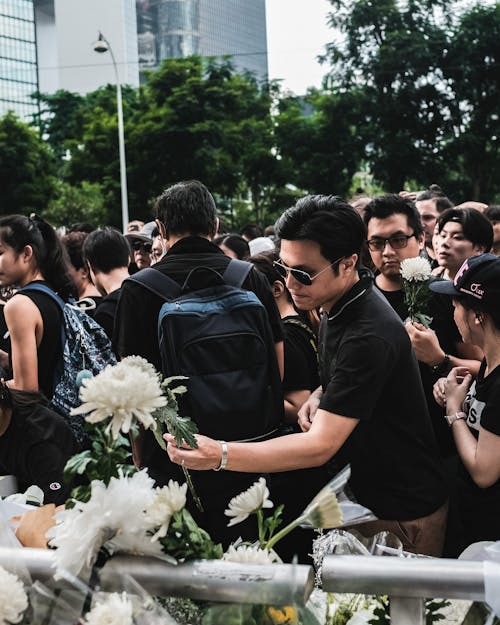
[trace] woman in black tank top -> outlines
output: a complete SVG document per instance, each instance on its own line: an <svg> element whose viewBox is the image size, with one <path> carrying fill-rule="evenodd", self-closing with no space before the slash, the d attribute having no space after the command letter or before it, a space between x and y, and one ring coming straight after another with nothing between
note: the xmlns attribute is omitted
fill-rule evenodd
<svg viewBox="0 0 500 625"><path fill-rule="evenodd" d="M8 385L19 390L42 391L50 398L52 394L55 368L61 352L61 332L62 314L58 306L44 293L27 292L14 295L5 306L4 313L10 337L13 378ZM34 282L44 282L66 300L73 294L74 286L68 273L66 256L59 238L50 224L35 216L14 215L0 218L0 285L24 287Z"/></svg>

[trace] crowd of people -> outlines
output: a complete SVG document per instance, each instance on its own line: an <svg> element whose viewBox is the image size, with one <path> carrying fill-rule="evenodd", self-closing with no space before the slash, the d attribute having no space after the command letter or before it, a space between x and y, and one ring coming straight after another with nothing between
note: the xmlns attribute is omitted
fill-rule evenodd
<svg viewBox="0 0 500 625"><path fill-rule="evenodd" d="M456 206L436 185L418 194L404 192L373 197L357 196L348 202L334 196L306 196L284 212L273 227L249 224L239 232L226 232L219 219L213 197L203 183L188 180L169 187L156 200L154 222L131 221L125 234L113 228L74 224L62 235L39 216L14 215L0 218L0 282L3 298L0 403L0 472L17 476L21 490L34 482L44 490L47 502L64 503L71 487L62 478L63 465L78 447L69 423L49 407L62 357L61 309L48 295L29 287L41 282L92 317L106 333L118 358L139 354L163 372L204 377L230 397L236 368L239 376L256 374L243 364L261 358L268 398L251 410L251 395L238 397L239 406L215 405L197 439L198 447L180 446L166 433L167 451L162 450L151 433L143 431L133 442L135 466L145 467L158 484L184 480L181 467L190 469L205 510L189 504L199 523L226 546L239 536L251 540L256 531L253 518L229 528L224 512L229 500L265 474L275 503L284 503L284 522L297 516L324 484L349 463L351 470L349 489L355 499L373 512L377 519L355 527L365 537L384 530L394 533L408 551L429 555L455 557L473 541L500 540L500 322L500 207L471 202ZM144 276L161 274L178 284L180 293L195 293L224 283L234 261L251 263L241 282L241 289L255 294L264 318L258 347L246 337L239 348L217 336L200 352L167 371L157 327L165 297ZM427 309L431 327L409 320L400 267L405 259L425 257L432 266ZM281 558L308 561L313 533L298 527L279 547ZM185 409L196 422L195 405L210 404L206 397L188 397ZM258 410L272 412L270 419L261 419ZM217 372L205 363L222 362Z"/></svg>

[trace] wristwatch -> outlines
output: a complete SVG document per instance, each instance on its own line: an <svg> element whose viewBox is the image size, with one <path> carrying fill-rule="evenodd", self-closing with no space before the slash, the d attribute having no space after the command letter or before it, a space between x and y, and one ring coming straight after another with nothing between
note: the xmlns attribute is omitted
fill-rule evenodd
<svg viewBox="0 0 500 625"><path fill-rule="evenodd" d="M438 364L434 366L432 366L432 370L435 375L438 376L445 375L449 372L450 366L451 363L449 354L445 353L444 357L441 363Z"/></svg>
<svg viewBox="0 0 500 625"><path fill-rule="evenodd" d="M450 427L454 422L458 420L467 419L467 415L463 412L456 412L450 415L446 415L445 418L448 423Z"/></svg>

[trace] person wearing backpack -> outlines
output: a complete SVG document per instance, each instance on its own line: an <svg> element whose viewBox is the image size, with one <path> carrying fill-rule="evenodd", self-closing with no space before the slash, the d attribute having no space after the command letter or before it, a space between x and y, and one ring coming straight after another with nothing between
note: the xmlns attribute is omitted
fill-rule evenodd
<svg viewBox="0 0 500 625"><path fill-rule="evenodd" d="M214 198L200 181L187 181L173 185L158 197L155 205L158 225L168 251L155 266L124 281L115 319L114 341L120 357L138 355L145 358L166 375L186 375L188 389L186 406L182 406L182 414L193 418L201 431L219 432L226 440L256 439L276 434L282 415L283 401L280 373L283 361L283 335L280 317L270 289L264 277L245 262L231 260L211 240L217 231L218 222ZM224 510L231 498L250 486L260 475L210 471L191 476L204 508L202 515L188 503L200 523L214 539L227 545L240 535L251 537L254 533L253 520L248 519L247 527L228 528ZM166 484L170 478L185 482L183 474L160 447L150 432L145 432L135 450L136 464L146 467L158 484ZM267 384L268 402L252 412L251 403L260 394L263 381ZM242 308L225 316L218 314L227 302L230 309L236 300ZM198 330L200 340L189 340L197 318L203 321ZM261 362L251 371L245 371L245 367L257 354ZM162 336L167 337L160 345L157 329L161 309L162 313ZM207 336L213 326L219 328L215 335ZM248 393L238 391L247 383ZM198 317L193 308L200 307ZM208 301L210 310L204 307Z"/></svg>
<svg viewBox="0 0 500 625"><path fill-rule="evenodd" d="M23 391L41 391L49 401L49 406L67 420L79 444L85 445L85 436L82 416L70 416L71 409L79 405L79 378L96 374L108 364L115 364L116 360L109 341L101 327L85 313L69 303L73 298L75 288L69 273L67 257L61 242L51 225L37 216L14 215L0 218L0 286L17 286L19 291L5 304L4 314L10 340L10 356L13 378L7 382L11 388Z"/></svg>
<svg viewBox="0 0 500 625"><path fill-rule="evenodd" d="M61 333L62 313L59 306L45 293L31 291L14 295L6 304L4 310L5 319L10 339L10 356L13 378L7 382L11 388L26 391L41 391L49 400L53 396L54 374L62 352ZM0 218L0 286L24 287L30 284L45 284L58 293L64 301L75 294L75 286L69 274L66 256L59 238L51 225L37 216L12 215Z"/></svg>

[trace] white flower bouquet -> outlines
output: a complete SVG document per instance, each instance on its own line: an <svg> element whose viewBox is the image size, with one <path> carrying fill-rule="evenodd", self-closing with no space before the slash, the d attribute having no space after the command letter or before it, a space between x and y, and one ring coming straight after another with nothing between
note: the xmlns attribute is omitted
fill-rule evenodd
<svg viewBox="0 0 500 625"><path fill-rule="evenodd" d="M401 263L401 271L404 300L408 310L408 318L413 322L419 323L428 328L433 319L427 314L428 308L428 303L431 293L429 289L429 282L431 275L431 266L428 260L422 257L416 257L403 260Z"/></svg>

